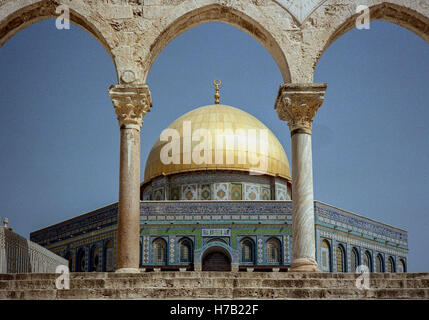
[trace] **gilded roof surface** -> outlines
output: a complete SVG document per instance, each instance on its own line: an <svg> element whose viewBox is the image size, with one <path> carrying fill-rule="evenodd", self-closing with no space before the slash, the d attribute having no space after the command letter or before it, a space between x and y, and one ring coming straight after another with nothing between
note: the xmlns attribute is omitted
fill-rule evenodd
<svg viewBox="0 0 429 320"><path fill-rule="evenodd" d="M168 128L177 130L177 136L165 141L157 140L150 152L146 163L145 174L145 183L156 176L202 170L226 170L251 171L274 176L279 176L290 180L290 167L285 151L277 138L261 121L243 110L225 105L217 104L200 107L185 114L173 122ZM199 164L195 163L192 151L204 141L208 141L207 148L211 154L211 160ZM174 144L180 148L176 151L169 151L168 156L180 154L180 163L163 163L161 155L162 149L167 150L166 144ZM191 137L198 133L197 129L206 129L196 141L191 141ZM234 153L234 161L227 161L226 156L227 152ZM223 134L227 134L230 129L230 135L221 140L215 140ZM192 146L189 152L184 145L188 140ZM184 122L191 127L189 133L184 127ZM222 162L215 156L223 153ZM258 161L265 155L266 162ZM245 154L245 161L239 156ZM190 163L186 163L186 159L191 159ZM253 128L253 133L248 130Z"/></svg>

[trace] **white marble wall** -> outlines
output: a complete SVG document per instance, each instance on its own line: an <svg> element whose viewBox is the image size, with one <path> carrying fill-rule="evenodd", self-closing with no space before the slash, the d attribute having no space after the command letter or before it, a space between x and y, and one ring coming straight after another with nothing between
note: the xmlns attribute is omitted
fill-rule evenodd
<svg viewBox="0 0 429 320"><path fill-rule="evenodd" d="M3 227L0 227L0 273L55 273L57 265L64 265L68 266L68 261L43 247Z"/></svg>

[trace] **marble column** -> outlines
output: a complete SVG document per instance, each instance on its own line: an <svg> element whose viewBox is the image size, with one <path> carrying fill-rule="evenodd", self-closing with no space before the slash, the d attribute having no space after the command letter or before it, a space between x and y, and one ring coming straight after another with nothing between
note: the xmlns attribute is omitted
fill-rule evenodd
<svg viewBox="0 0 429 320"><path fill-rule="evenodd" d="M314 212L313 186L312 167L312 147L311 143L312 125L313 118L324 100L324 96L327 86L326 84L284 84L280 86L275 106L277 112L280 119L287 122L290 129L292 144L292 201L293 205L292 220L292 263L289 271L308 272L320 272L317 265L315 254L315 235Z"/></svg>
<svg viewBox="0 0 429 320"><path fill-rule="evenodd" d="M117 268L116 272L139 272L140 224L140 131L145 114L150 111L152 104L150 91L147 85L138 86L124 85L115 85L109 88L109 93L116 112L120 130L120 166L119 189L119 198L117 242L118 247Z"/></svg>

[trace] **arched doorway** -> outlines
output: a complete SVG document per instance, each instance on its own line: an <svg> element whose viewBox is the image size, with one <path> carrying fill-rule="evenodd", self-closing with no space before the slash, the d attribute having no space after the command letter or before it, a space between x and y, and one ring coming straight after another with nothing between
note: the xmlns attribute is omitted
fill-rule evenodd
<svg viewBox="0 0 429 320"><path fill-rule="evenodd" d="M203 256L202 261L202 271L231 271L231 258L229 254L225 249L218 247L213 247L208 250Z"/></svg>

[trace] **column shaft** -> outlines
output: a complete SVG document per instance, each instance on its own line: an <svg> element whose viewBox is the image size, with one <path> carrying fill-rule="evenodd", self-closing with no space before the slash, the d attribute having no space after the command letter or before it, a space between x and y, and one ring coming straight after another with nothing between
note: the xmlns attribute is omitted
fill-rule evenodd
<svg viewBox="0 0 429 320"><path fill-rule="evenodd" d="M292 141L292 201L293 205L292 220L292 242L293 260L289 271L310 272L319 272L315 258L315 229L312 168L312 146L311 142L312 124L313 119L318 109L323 104L324 95L327 85L325 84L284 84L280 86L275 106L277 112L280 119L288 122L290 129Z"/></svg>
<svg viewBox="0 0 429 320"><path fill-rule="evenodd" d="M135 269L139 269L139 254L140 206L140 131L133 128L121 128L120 132L121 136L120 147L120 168L118 224L118 258L117 263L118 269L125 271L130 268Z"/></svg>
<svg viewBox="0 0 429 320"><path fill-rule="evenodd" d="M315 250L314 209L313 188L312 165L312 156L311 135L304 133L297 133L292 136L292 179L293 183L292 190L293 209L292 220L293 242L292 252L293 260L304 258L308 258L315 259Z"/></svg>
<svg viewBox="0 0 429 320"><path fill-rule="evenodd" d="M140 130L143 122L143 118L146 113L150 111L152 104L150 93L148 86L117 85L110 88L109 93L116 111L120 129L120 168L118 222L117 240L118 251L116 272L138 272L140 259L140 159Z"/></svg>

